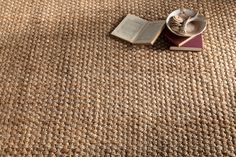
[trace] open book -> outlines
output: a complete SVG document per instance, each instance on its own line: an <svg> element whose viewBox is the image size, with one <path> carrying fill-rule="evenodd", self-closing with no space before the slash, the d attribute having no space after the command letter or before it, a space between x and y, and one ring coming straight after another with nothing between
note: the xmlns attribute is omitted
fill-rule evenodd
<svg viewBox="0 0 236 157"><path fill-rule="evenodd" d="M150 22L148 21L133 15L129 14L122 20L122 21L115 29L111 34L127 41L134 44L154 44L154 43L161 33L165 26L165 21L163 20Z"/></svg>

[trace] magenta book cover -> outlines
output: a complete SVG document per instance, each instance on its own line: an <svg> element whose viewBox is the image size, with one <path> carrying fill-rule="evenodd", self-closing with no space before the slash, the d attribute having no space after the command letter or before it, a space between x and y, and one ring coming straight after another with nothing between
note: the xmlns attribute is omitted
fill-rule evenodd
<svg viewBox="0 0 236 157"><path fill-rule="evenodd" d="M190 47L199 48L203 48L203 43L202 34L200 34L198 35L184 44L180 47Z"/></svg>

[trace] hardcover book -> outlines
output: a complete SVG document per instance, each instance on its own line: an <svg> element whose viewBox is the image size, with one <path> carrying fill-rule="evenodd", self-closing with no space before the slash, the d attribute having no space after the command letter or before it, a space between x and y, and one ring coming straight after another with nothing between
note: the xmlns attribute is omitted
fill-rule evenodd
<svg viewBox="0 0 236 157"><path fill-rule="evenodd" d="M192 39L187 42L181 46L177 47L179 46L170 46L170 50L175 50L190 51L201 51L203 48L203 36L204 35L200 34L196 36Z"/></svg>
<svg viewBox="0 0 236 157"><path fill-rule="evenodd" d="M195 37L197 36L195 35L196 36L186 37L178 36L174 34L166 28L163 32L164 35L166 39L172 43L173 44L177 46L182 46L189 41Z"/></svg>

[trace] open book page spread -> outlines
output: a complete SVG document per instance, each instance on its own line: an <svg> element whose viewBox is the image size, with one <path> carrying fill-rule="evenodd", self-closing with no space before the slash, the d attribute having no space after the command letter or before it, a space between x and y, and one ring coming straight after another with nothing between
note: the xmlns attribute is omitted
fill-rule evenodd
<svg viewBox="0 0 236 157"><path fill-rule="evenodd" d="M133 15L129 14L122 20L122 21L115 29L111 34L125 40L135 44L153 44L158 37L161 33L165 25L165 21L163 20L151 22L145 20Z"/></svg>
<svg viewBox="0 0 236 157"><path fill-rule="evenodd" d="M133 15L128 14L123 20L116 28L112 33L112 35L114 35L122 39L129 41L129 42L133 42L133 41L145 25L148 22L145 20L140 18Z"/></svg>

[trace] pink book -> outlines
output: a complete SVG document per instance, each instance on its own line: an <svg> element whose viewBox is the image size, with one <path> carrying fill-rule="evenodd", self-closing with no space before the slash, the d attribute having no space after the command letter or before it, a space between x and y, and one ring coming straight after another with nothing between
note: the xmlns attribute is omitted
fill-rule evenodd
<svg viewBox="0 0 236 157"><path fill-rule="evenodd" d="M204 35L200 34L196 36L192 39L187 42L181 46L177 47L179 46L170 46L170 50L175 50L190 51L201 51L203 48L203 36Z"/></svg>
<svg viewBox="0 0 236 157"><path fill-rule="evenodd" d="M173 33L169 30L167 29L169 28L165 28L165 30L163 32L164 35L167 40L168 40L173 44L177 46L182 46L189 41L195 37L196 36L186 37L178 36Z"/></svg>

